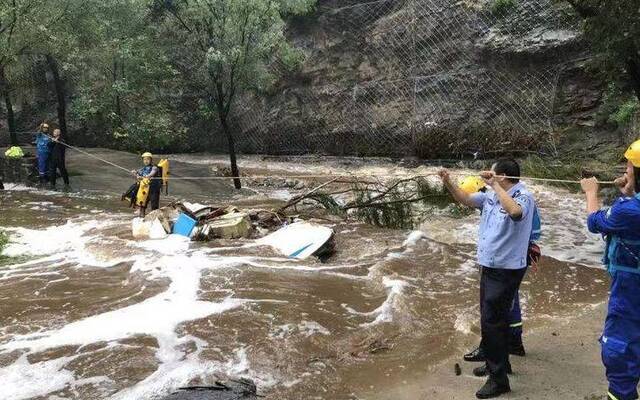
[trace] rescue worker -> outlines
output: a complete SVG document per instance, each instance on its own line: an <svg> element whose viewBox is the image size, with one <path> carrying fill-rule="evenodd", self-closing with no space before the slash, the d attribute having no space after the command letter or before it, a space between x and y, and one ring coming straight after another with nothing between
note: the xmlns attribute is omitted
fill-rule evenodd
<svg viewBox="0 0 640 400"><path fill-rule="evenodd" d="M517 356L524 357L526 354L522 339L523 327L519 292L516 293L509 316L509 354ZM481 178L469 176L464 179L459 186L464 192L470 195L479 192L486 192L486 187L484 182ZM530 246L536 246L535 242L539 240L541 233L541 223L537 207L534 212L532 231L530 239ZM484 352L481 345L464 355L463 359L468 362L485 362L486 360ZM528 261L531 267L536 268L539 254L532 254ZM474 374L478 376L485 376L487 372L485 367L481 367L474 370Z"/></svg>
<svg viewBox="0 0 640 400"><path fill-rule="evenodd" d="M489 376L484 386L476 392L476 397L480 399L494 398L511 391L507 373L511 371L508 348L509 338L509 315L514 299L527 268L527 255L532 228L535 205L534 197L519 180L520 168L516 160L504 159L494 163L491 171L483 171L480 175L488 186L492 188L493 192L468 194L452 183L448 171L443 169L439 174L445 186L459 203L482 210L479 234L478 251L478 263L481 267L480 297L482 350L485 352L486 366Z"/></svg>
<svg viewBox="0 0 640 400"><path fill-rule="evenodd" d="M131 171L140 184L139 191L143 190L142 186L145 178L149 180L149 184L148 195L141 204L137 204L138 210L138 214L141 218L145 216L147 208L150 204L151 210L155 210L159 208L159 201L162 184L162 175L161 171L157 166L153 164L153 156L150 152L146 152L141 155L144 165L141 169Z"/></svg>
<svg viewBox="0 0 640 400"><path fill-rule="evenodd" d="M616 180L622 194L609 209L602 209L598 193L599 185L595 178L583 179L581 185L586 197L588 216L588 231L605 235L607 244L604 261L612 280L607 314L601 339L602 358L609 384L608 398L612 400L631 400L638 399L637 387L640 377L640 190L640 139L630 146L625 155L627 162L624 176Z"/></svg>
<svg viewBox="0 0 640 400"><path fill-rule="evenodd" d="M36 153L38 166L39 180L40 184L44 185L47 181L49 170L50 145L51 140L49 136L49 125L46 123L42 123L38 129L35 139Z"/></svg>
<svg viewBox="0 0 640 400"><path fill-rule="evenodd" d="M50 148L50 166L49 175L50 185L53 190L56 190L57 171L59 171L64 182L65 190L69 190L69 179L65 163L65 157L66 147L62 138L60 129L54 129L52 139L49 144Z"/></svg>

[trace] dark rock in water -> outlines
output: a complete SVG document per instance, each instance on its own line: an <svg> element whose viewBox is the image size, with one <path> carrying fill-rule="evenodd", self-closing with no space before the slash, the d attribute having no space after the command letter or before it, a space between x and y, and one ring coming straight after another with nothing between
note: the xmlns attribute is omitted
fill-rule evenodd
<svg viewBox="0 0 640 400"><path fill-rule="evenodd" d="M13 158L0 157L0 181L30 185L35 184L38 180L38 172L36 162L36 158L31 156L26 156L21 158Z"/></svg>
<svg viewBox="0 0 640 400"><path fill-rule="evenodd" d="M244 379L234 380L224 382L217 382L213 385L209 386L196 386L180 388L179 390L161 399L162 400L251 400L255 400L261 397L257 395L257 390L256 386L252 381Z"/></svg>

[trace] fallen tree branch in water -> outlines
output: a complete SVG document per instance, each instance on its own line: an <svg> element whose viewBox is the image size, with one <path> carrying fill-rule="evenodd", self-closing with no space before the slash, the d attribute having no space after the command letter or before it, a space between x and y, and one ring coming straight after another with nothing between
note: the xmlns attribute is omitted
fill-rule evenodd
<svg viewBox="0 0 640 400"><path fill-rule="evenodd" d="M432 195L430 196L426 196L415 198L410 198L392 201L380 202L361 204L355 204L347 206L341 207L345 211L352 209L365 208L381 208L385 206L403 203L413 203L427 200L429 199L446 197L446 195Z"/></svg>
<svg viewBox="0 0 640 400"><path fill-rule="evenodd" d="M336 178L322 184L313 189L305 194L297 196L292 199L284 206L279 209L277 213L281 213L285 210L297 204L315 193L321 189L335 182L338 179Z"/></svg>

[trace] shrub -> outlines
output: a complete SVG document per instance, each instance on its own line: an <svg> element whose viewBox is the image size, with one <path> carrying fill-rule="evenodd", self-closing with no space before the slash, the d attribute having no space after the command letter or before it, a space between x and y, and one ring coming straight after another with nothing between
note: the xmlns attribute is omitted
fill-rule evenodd
<svg viewBox="0 0 640 400"><path fill-rule="evenodd" d="M610 122L614 122L621 126L627 125L632 122L633 118L640 110L640 104L637 99L632 99L620 105L618 109L608 117Z"/></svg>

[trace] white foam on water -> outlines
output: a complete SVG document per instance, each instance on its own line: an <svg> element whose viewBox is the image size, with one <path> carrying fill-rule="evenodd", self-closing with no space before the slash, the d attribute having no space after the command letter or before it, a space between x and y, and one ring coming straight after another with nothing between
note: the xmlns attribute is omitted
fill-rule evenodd
<svg viewBox="0 0 640 400"><path fill-rule="evenodd" d="M277 189L279 190L268 191L266 194L268 197L273 199L285 201L290 201L293 196L291 192L287 190L281 189Z"/></svg>
<svg viewBox="0 0 640 400"><path fill-rule="evenodd" d="M428 238L426 234L422 231L414 231L409 234L409 235L403 244L403 247L412 247L416 245L420 240L425 240Z"/></svg>
<svg viewBox="0 0 640 400"><path fill-rule="evenodd" d="M180 323L193 320L220 313L241 306L245 301L229 298L217 303L197 300L202 266L198 261L186 256L180 257L165 257L160 260L161 268L172 281L166 291L134 305L89 317L66 325L57 330L18 336L0 347L5 350L28 348L33 352L68 345L83 345L103 341L112 341L129 337L139 334L160 337L171 336Z"/></svg>
<svg viewBox="0 0 640 400"><path fill-rule="evenodd" d="M459 332L463 334L467 335L472 333L472 327L477 324L478 319L478 315L471 312L471 310L468 311L460 310L457 315L454 324L454 329Z"/></svg>
<svg viewBox="0 0 640 400"><path fill-rule="evenodd" d="M249 373L248 362L244 353L237 354L235 358L223 364L200 360L198 356L206 343L192 336L178 337L177 328L182 323L221 313L242 306L247 300L228 297L218 302L211 302L198 300L202 270L228 267L235 264L224 259L212 260L203 253L196 252L191 255L165 256L154 262L152 257L140 257L133 266L140 270L155 271L157 276L167 276L171 282L165 291L134 305L92 316L68 324L59 329L14 337L0 347L3 352L18 349L28 349L28 354L68 345L85 345L105 341L115 345L116 341L137 335L148 335L156 338L159 346L155 355L160 364L158 370L137 384L114 395L113 399L124 400L145 398L152 394L164 393L180 385L184 385L197 376L214 372L244 371L246 376L255 375L268 384L272 384L272 378L265 375ZM5 376L0 382L6 382L11 393L15 393L17 398L27 398L35 395L27 388L38 387L38 396L62 389L68 385L79 385L71 372L63 370L70 358L61 358L43 363L29 364L24 356L4 371ZM188 342L195 342L199 350L187 356L179 347ZM45 385L39 382L47 375L56 377Z"/></svg>
<svg viewBox="0 0 640 400"><path fill-rule="evenodd" d="M4 190L7 191L23 192L24 191L31 191L34 189L23 184L9 183L5 183L4 186Z"/></svg>
<svg viewBox="0 0 640 400"><path fill-rule="evenodd" d="M5 255L12 257L26 255L32 255L34 256L67 253L72 252L76 254L81 254L84 250L85 245L95 238L86 234L89 230L100 228L105 228L113 224L113 221L105 220L101 221L93 220L86 221L78 220L69 220L65 225L53 226L38 230L37 229L17 228L3 228L11 233L9 245L5 248Z"/></svg>
<svg viewBox="0 0 640 400"><path fill-rule="evenodd" d="M300 330L304 335L308 337L312 336L316 334L326 335L330 335L331 333L329 330L317 322L315 321L309 321L303 320L298 326Z"/></svg>
<svg viewBox="0 0 640 400"><path fill-rule="evenodd" d="M379 307L372 311L364 313L360 315L375 316L373 321L361 324L364 327L368 327L386 322L392 322L394 311L397 307L404 288L407 286L407 282L400 280L387 277L383 277L382 283L387 289L387 298Z"/></svg>
<svg viewBox="0 0 640 400"><path fill-rule="evenodd" d="M181 235L171 234L167 238L161 239L149 240L138 242L134 242L136 246L147 250L160 252L160 253L169 255L183 253L189 250L191 241L190 238Z"/></svg>
<svg viewBox="0 0 640 400"><path fill-rule="evenodd" d="M64 357L32 364L28 362L26 355L22 355L17 361L10 365L0 369L0 385L2 388L1 398L16 400L28 399L45 395L63 389L74 380L74 374L70 371L63 368L69 362L73 360L73 357Z"/></svg>

